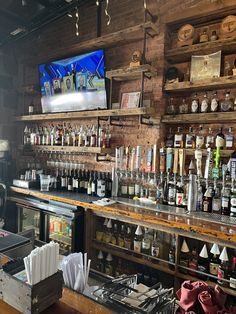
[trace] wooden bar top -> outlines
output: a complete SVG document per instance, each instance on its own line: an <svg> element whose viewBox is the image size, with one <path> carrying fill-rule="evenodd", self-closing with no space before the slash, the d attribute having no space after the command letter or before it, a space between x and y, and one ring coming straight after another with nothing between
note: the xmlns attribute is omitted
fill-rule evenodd
<svg viewBox="0 0 236 314"><path fill-rule="evenodd" d="M78 206L89 209L98 214L107 215L115 219L125 219L136 224L146 224L164 231L178 230L178 232L193 233L196 237L201 236L206 236L213 241L219 240L234 248L236 247L236 219L224 216L212 214L206 214L201 212L187 213L181 208L167 206L159 204L155 205L147 205L132 201L119 199L119 203L107 206L103 206L97 205L91 202L99 198L88 197L82 194L67 193L62 193L57 191L49 192L43 192L14 187L10 187L11 195L9 199L15 202L19 194L38 198L42 200L52 200Z"/></svg>
<svg viewBox="0 0 236 314"><path fill-rule="evenodd" d="M114 312L94 301L80 294L78 294L64 287L63 292L63 297L56 303L51 306L47 309L40 313L45 314L53 314L51 313L60 314L114 314ZM20 312L1 300L0 301L0 314L19 314Z"/></svg>

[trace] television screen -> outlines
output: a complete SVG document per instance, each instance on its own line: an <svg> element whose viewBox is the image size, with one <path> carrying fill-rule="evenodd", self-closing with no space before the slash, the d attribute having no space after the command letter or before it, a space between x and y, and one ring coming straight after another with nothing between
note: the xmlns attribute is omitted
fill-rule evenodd
<svg viewBox="0 0 236 314"><path fill-rule="evenodd" d="M40 85L42 98L41 100L43 113L50 112L59 112L101 109L107 108L107 104L105 83L104 62L104 50L96 50L98 51L91 52L73 57L39 65Z"/></svg>

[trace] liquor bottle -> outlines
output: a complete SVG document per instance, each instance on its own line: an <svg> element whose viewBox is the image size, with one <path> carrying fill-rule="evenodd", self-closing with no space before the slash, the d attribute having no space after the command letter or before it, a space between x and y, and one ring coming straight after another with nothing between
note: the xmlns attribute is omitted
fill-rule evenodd
<svg viewBox="0 0 236 314"><path fill-rule="evenodd" d="M212 255L210 260L209 267L209 273L217 277L218 273L218 268L220 263L219 258L220 253L219 248L217 244L213 244L213 245L210 252L211 252ZM212 278L211 280L213 280Z"/></svg>
<svg viewBox="0 0 236 314"><path fill-rule="evenodd" d="M230 98L230 92L226 92L225 97L226 98L222 101L221 102L221 111L224 112L233 111L233 102Z"/></svg>
<svg viewBox="0 0 236 314"><path fill-rule="evenodd" d="M76 169L74 170L73 183L72 181L73 192L77 192L79 191L79 187L78 174L78 170Z"/></svg>
<svg viewBox="0 0 236 314"><path fill-rule="evenodd" d="M191 252L191 254L189 260L189 268L193 270L188 271L190 272L188 273L193 276L196 276L196 272L195 271L193 271L198 269L198 256L196 248L193 248Z"/></svg>
<svg viewBox="0 0 236 314"><path fill-rule="evenodd" d="M73 191L73 177L71 167L68 172L67 181L67 190L71 192Z"/></svg>
<svg viewBox="0 0 236 314"><path fill-rule="evenodd" d="M193 128L191 127L189 127L189 131L187 135L186 133L185 148L195 148L195 137L193 133Z"/></svg>
<svg viewBox="0 0 236 314"><path fill-rule="evenodd" d="M173 98L170 98L169 101L166 111L167 114L172 115L177 113L177 111L175 105L173 103Z"/></svg>
<svg viewBox="0 0 236 314"><path fill-rule="evenodd" d="M203 128L201 125L199 128L199 131L196 137L196 148L200 149L203 148L205 141L205 139L203 133Z"/></svg>
<svg viewBox="0 0 236 314"><path fill-rule="evenodd" d="M66 191L66 172L65 168L63 172L62 170L61 183L61 189L62 191Z"/></svg>
<svg viewBox="0 0 236 314"><path fill-rule="evenodd" d="M199 255L198 266L198 271L202 272L207 274L209 270L209 260L207 248L206 244L205 243ZM207 279L207 275L202 274L198 274L198 277L203 280L205 280Z"/></svg>
<svg viewBox="0 0 236 314"><path fill-rule="evenodd" d="M142 174L140 188L140 198L144 198L146 197L147 185L145 175L145 171L143 171Z"/></svg>
<svg viewBox="0 0 236 314"><path fill-rule="evenodd" d="M136 176L134 188L135 192L134 190L135 197L140 197L140 186L141 182L140 181L139 173L137 170L136 175Z"/></svg>
<svg viewBox="0 0 236 314"><path fill-rule="evenodd" d="M221 149L225 148L224 147L225 141L225 137L223 133L222 132L222 128L219 128L219 131L216 136L215 142L215 146L216 148L219 147Z"/></svg>
<svg viewBox="0 0 236 314"><path fill-rule="evenodd" d="M197 96L197 93L196 93L193 98L191 104L191 113L195 113L199 112L199 100Z"/></svg>
<svg viewBox="0 0 236 314"><path fill-rule="evenodd" d="M181 114L185 114L189 112L188 105L186 102L186 101L183 97L182 103L179 107L179 113Z"/></svg>
<svg viewBox="0 0 236 314"><path fill-rule="evenodd" d="M211 112L217 112L219 108L219 102L218 98L217 91L215 91L211 100L211 107L210 105Z"/></svg>
<svg viewBox="0 0 236 314"><path fill-rule="evenodd" d="M95 171L93 175L92 188L92 194L93 196L97 196L97 175Z"/></svg>
<svg viewBox="0 0 236 314"><path fill-rule="evenodd" d="M169 206L170 205L174 206L176 202L176 182L174 178L174 182L170 182L168 186L168 196L167 200Z"/></svg>
<svg viewBox="0 0 236 314"><path fill-rule="evenodd" d="M112 180L110 176L110 173L107 173L106 176L106 181L105 179L106 183L106 191L105 195L106 194L105 196L109 198L112 196Z"/></svg>
<svg viewBox="0 0 236 314"><path fill-rule="evenodd" d="M174 146L174 134L172 132L172 127L171 129L170 127L169 132L166 139L166 147L173 148Z"/></svg>
<svg viewBox="0 0 236 314"><path fill-rule="evenodd" d="M209 110L209 99L207 95L207 93L205 93L203 99L202 98L200 109L201 113L207 113Z"/></svg>
<svg viewBox="0 0 236 314"><path fill-rule="evenodd" d="M124 273L123 268L122 261L119 257L118 259L117 264L115 267L115 277L119 277L120 276Z"/></svg>
<svg viewBox="0 0 236 314"><path fill-rule="evenodd" d="M156 173L155 172L152 179L151 175L148 183L149 184L149 188L148 199L154 202L156 201L156 197L157 183Z"/></svg>
<svg viewBox="0 0 236 314"><path fill-rule="evenodd" d="M182 128L178 127L177 132L174 137L174 148L183 148L183 134L181 133L181 129Z"/></svg>
<svg viewBox="0 0 236 314"><path fill-rule="evenodd" d="M121 226L121 227L120 231L118 235L118 246L123 247L124 247L125 230L125 227L123 223Z"/></svg>
<svg viewBox="0 0 236 314"><path fill-rule="evenodd" d="M226 286L229 284L225 281L221 279L228 279L228 272L229 268L228 261L229 261L226 247L224 247L221 253L219 258L221 262L218 268L218 278L217 283L222 286Z"/></svg>
<svg viewBox="0 0 236 314"><path fill-rule="evenodd" d="M29 115L33 115L34 111L34 104L32 100L30 104L28 107L28 113Z"/></svg>
<svg viewBox="0 0 236 314"><path fill-rule="evenodd" d="M233 148L234 136L232 131L232 127L231 127L228 129L228 133L226 135L225 148L227 149L231 149Z"/></svg>
<svg viewBox="0 0 236 314"><path fill-rule="evenodd" d="M212 213L221 214L221 204L220 189L216 186L216 182L215 180L214 187L214 195L212 199Z"/></svg>
<svg viewBox="0 0 236 314"><path fill-rule="evenodd" d="M208 186L206 189L206 192L204 193L203 204L203 212L208 212L208 213L212 212L212 194L211 187Z"/></svg>
<svg viewBox="0 0 236 314"><path fill-rule="evenodd" d="M82 193L86 192L85 191L85 170L81 170L80 174L80 178L79 191Z"/></svg>
<svg viewBox="0 0 236 314"><path fill-rule="evenodd" d="M92 173L90 172L89 178L87 186L87 195L92 195Z"/></svg>
<svg viewBox="0 0 236 314"><path fill-rule="evenodd" d="M118 245L118 232L119 234L118 230L118 226L117 223L114 223L112 233L111 239L111 243L114 245Z"/></svg>
<svg viewBox="0 0 236 314"><path fill-rule="evenodd" d="M100 173L98 173L97 184L97 196L100 197L105 197L105 192L106 186L104 178L104 175Z"/></svg>
<svg viewBox="0 0 236 314"><path fill-rule="evenodd" d="M126 170L125 176L123 173L120 179L120 196L123 197L127 197L128 193L128 174Z"/></svg>
<svg viewBox="0 0 236 314"><path fill-rule="evenodd" d="M211 128L208 129L208 134L206 138L206 148L214 148L215 139Z"/></svg>
<svg viewBox="0 0 236 314"><path fill-rule="evenodd" d="M124 240L124 244L125 248L126 248L130 250L132 249L132 240L131 229L128 225L127 227Z"/></svg>
<svg viewBox="0 0 236 314"><path fill-rule="evenodd" d="M58 167L56 170L56 190L61 190L61 178Z"/></svg>
<svg viewBox="0 0 236 314"><path fill-rule="evenodd" d="M232 180L231 196L230 199L230 216L232 217L236 217L236 190L234 186L234 180Z"/></svg>
<svg viewBox="0 0 236 314"><path fill-rule="evenodd" d="M235 289L236 291L236 257L233 257L232 263L231 270L229 274L229 278L230 282L229 285L231 289Z"/></svg>
<svg viewBox="0 0 236 314"><path fill-rule="evenodd" d="M181 250L180 252L180 256L179 265L184 267L188 267L189 265L189 249L187 244L185 240L184 240L182 244ZM184 268L180 267L180 272L188 274L188 270Z"/></svg>
<svg viewBox="0 0 236 314"><path fill-rule="evenodd" d="M133 176L133 172L130 172L130 175L128 179L128 198L133 199L133 198L135 194L135 182Z"/></svg>
<svg viewBox="0 0 236 314"><path fill-rule="evenodd" d="M134 250L137 253L141 253L142 241L143 235L142 228L139 226L138 226L135 232L134 241L134 246L133 244Z"/></svg>
<svg viewBox="0 0 236 314"><path fill-rule="evenodd" d="M142 245L141 249L142 253L149 255L150 255L151 247L151 241L148 228L145 228L144 236L143 237L142 241Z"/></svg>
<svg viewBox="0 0 236 314"><path fill-rule="evenodd" d="M229 216L230 214L230 194L229 190L225 188L224 183L223 184L221 195L221 214L224 215Z"/></svg>
<svg viewBox="0 0 236 314"><path fill-rule="evenodd" d="M158 236L158 232L156 231L154 234L154 238L152 242L151 249L151 256L156 257L160 257L160 252L161 244L160 240Z"/></svg>
<svg viewBox="0 0 236 314"><path fill-rule="evenodd" d="M169 246L168 261L172 264L169 264L169 268L172 270L176 269L175 268L175 257L176 243L176 239L175 235L169 235L171 236L170 247Z"/></svg>
<svg viewBox="0 0 236 314"><path fill-rule="evenodd" d="M88 186L89 176L89 171L87 170L85 170L84 175L84 193L87 193Z"/></svg>
<svg viewBox="0 0 236 314"><path fill-rule="evenodd" d="M182 180L180 181L182 182L178 182L178 184L176 186L176 199L175 203L177 207L183 207L184 193L184 186Z"/></svg>
<svg viewBox="0 0 236 314"><path fill-rule="evenodd" d="M111 241L112 235L112 223L111 219L109 219L106 226L105 238L105 242L108 243L112 242Z"/></svg>
<svg viewBox="0 0 236 314"><path fill-rule="evenodd" d="M103 225L103 230L104 230L102 238L102 241L106 242L106 235L108 220L108 218L105 218Z"/></svg>
<svg viewBox="0 0 236 314"><path fill-rule="evenodd" d="M105 268L104 267L104 257L102 251L100 250L98 255L97 258L97 263L96 267L98 271L104 273Z"/></svg>
<svg viewBox="0 0 236 314"><path fill-rule="evenodd" d="M111 276L113 276L113 259L111 254L109 252L106 258L105 269L105 274Z"/></svg>

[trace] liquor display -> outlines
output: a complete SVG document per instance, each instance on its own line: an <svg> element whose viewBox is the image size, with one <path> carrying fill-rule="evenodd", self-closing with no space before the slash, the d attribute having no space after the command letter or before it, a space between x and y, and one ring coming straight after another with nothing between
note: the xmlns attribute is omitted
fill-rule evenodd
<svg viewBox="0 0 236 314"><path fill-rule="evenodd" d="M93 125L82 126L67 124L58 124L45 127L41 126L35 126L31 127L25 126L23 140L23 145L42 145L63 146L86 147L95 147L110 148L111 135L109 127L104 128L100 127L97 130L97 126Z"/></svg>

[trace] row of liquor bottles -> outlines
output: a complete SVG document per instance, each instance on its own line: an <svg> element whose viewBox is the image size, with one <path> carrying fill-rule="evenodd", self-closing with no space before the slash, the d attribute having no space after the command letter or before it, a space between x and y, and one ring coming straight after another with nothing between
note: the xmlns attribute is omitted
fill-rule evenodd
<svg viewBox="0 0 236 314"><path fill-rule="evenodd" d="M44 126L39 126L31 127L25 126L23 140L24 145L30 144L31 145L54 145L63 146L86 147L95 147L110 148L111 140L111 135L109 127L104 128L93 125L81 126L72 126L69 124L60 124L56 125Z"/></svg>
<svg viewBox="0 0 236 314"><path fill-rule="evenodd" d="M119 173L118 195L123 198L140 199L145 202L145 198L148 202L163 204L185 208L189 210L188 205L190 202L192 211L200 211L210 213L220 214L229 216L236 217L236 188L234 182L225 181L209 180L201 180L196 178L196 191L190 190L190 183L187 177L171 175L169 173L165 176L162 174L160 175L142 172L142 173L137 172L135 176L132 172ZM193 203L190 199L194 196L196 197L196 201Z"/></svg>
<svg viewBox="0 0 236 314"><path fill-rule="evenodd" d="M143 228L140 226L136 226L106 219L105 218L103 226L99 225L95 235L97 240L123 247L135 253L140 253L164 260L166 254L168 257L169 268L173 270L175 269L175 261L176 239L172 234L169 243L164 242L165 237L163 236L162 232L147 228ZM225 286L229 285L231 289L236 289L236 256L233 255L229 258L226 246L223 248L221 252L217 244L212 245L209 255L207 246L205 243L199 253L195 246L190 250L185 239L184 239L181 247L179 260L178 263L180 272L189 274L196 277L206 280L210 274L214 279L215 281L218 276L218 284ZM113 275L112 258L111 254L108 254L105 260L101 250L97 256L99 268L99 271L104 271L109 275ZM228 279L229 283L223 280L221 279Z"/></svg>
<svg viewBox="0 0 236 314"><path fill-rule="evenodd" d="M207 91L201 99L200 100L197 94L197 93L193 96L190 103L189 104L185 98L182 99L182 103L177 105L178 104L174 104L174 99L172 98L169 99L169 103L166 110L166 113L172 115L178 114L196 113L219 112L227 112L236 110L236 99L231 98L230 93L231 92L226 92L225 95L224 99L220 100L218 96L217 91L215 91L211 96Z"/></svg>
<svg viewBox="0 0 236 314"><path fill-rule="evenodd" d="M222 149L232 149L234 145L234 138L233 129L234 128L230 127L225 132L222 127L217 130L213 130L212 128L208 128L208 133L204 130L201 125L198 130L194 131L193 127L189 127L188 133L184 134L180 126L174 133L171 128L170 128L166 138L165 147L174 148L200 148L198 149L207 148L216 148L218 147Z"/></svg>

